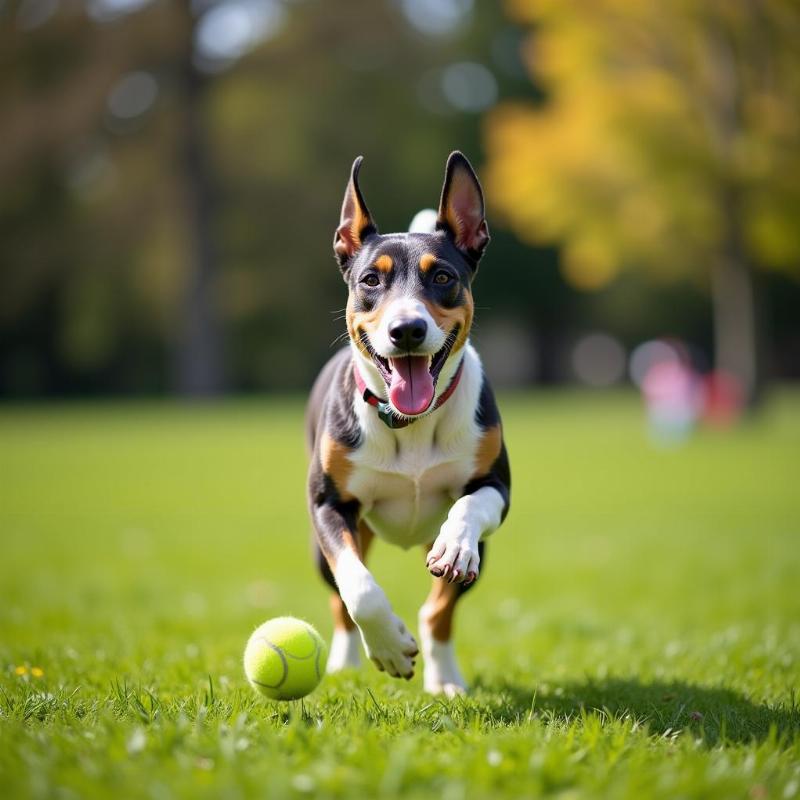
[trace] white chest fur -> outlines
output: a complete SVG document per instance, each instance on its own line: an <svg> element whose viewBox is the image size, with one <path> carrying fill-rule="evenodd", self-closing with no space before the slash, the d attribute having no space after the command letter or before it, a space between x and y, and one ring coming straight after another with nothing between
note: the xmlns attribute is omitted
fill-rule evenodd
<svg viewBox="0 0 800 800"><path fill-rule="evenodd" d="M405 428L392 430L380 421L374 409L356 397L356 410L363 432L363 442L351 456L352 468L346 489L360 501L363 516L378 537L405 548L433 541L450 508L473 473L480 434L475 418L482 382L482 369L476 352L469 345L465 348L463 373L457 389L446 403L436 411Z"/></svg>

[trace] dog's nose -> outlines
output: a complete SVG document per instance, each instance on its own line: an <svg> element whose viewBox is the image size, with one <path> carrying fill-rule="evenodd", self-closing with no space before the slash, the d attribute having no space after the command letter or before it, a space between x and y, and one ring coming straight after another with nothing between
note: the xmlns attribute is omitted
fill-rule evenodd
<svg viewBox="0 0 800 800"><path fill-rule="evenodd" d="M418 318L412 319L402 319L393 321L390 325L388 330L388 334L393 344L399 348L410 351L420 346L424 340L427 332L427 324L424 319Z"/></svg>

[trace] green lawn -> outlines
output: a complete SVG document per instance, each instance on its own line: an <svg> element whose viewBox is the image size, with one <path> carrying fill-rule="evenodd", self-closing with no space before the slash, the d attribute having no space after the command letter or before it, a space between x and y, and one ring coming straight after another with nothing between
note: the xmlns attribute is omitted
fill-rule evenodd
<svg viewBox="0 0 800 800"><path fill-rule="evenodd" d="M305 505L301 402L269 399L196 406L121 403L0 408L0 796L61 798L432 797L446 799L489 796L800 798L800 393L784 391L774 396L762 418L733 433L704 431L683 447L663 450L648 443L638 402L632 395L542 393L507 397L502 404L514 476L512 511L506 524L491 540L481 580L460 607L458 650L474 691L466 700L444 701L423 695L419 675L407 685L371 668L327 680L303 704L275 705L254 696L243 677L239 658L251 629L266 618L290 612L308 619L330 636L326 591L310 565ZM403 553L378 544L372 563L397 610L412 627L428 584L421 552Z"/></svg>

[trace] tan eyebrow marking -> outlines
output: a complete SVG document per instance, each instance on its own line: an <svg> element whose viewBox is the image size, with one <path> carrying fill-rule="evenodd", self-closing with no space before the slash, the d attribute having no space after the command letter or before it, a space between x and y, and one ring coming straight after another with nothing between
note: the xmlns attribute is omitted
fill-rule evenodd
<svg viewBox="0 0 800 800"><path fill-rule="evenodd" d="M391 256L384 254L379 256L374 263L374 266L379 270L386 273L392 270L393 266L393 262Z"/></svg>
<svg viewBox="0 0 800 800"><path fill-rule="evenodd" d="M420 270L425 274L436 262L436 256L431 253L424 253L420 260Z"/></svg>

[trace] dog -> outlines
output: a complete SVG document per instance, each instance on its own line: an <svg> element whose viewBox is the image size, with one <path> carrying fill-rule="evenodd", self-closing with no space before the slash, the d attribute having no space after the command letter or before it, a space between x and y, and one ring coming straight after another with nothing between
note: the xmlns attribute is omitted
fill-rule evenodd
<svg viewBox="0 0 800 800"><path fill-rule="evenodd" d="M457 150L448 157L438 213L426 212L434 224L413 224L409 232L380 235L359 187L360 156L353 164L334 238L334 253L348 290L346 317L349 346L335 354L320 372L311 392L307 413L307 436L310 454L308 498L317 564L330 588L334 630L327 667L329 673L360 664L359 638L377 668L395 677L412 678L419 649L416 640L394 612L388 598L364 564L374 537L405 549L423 545L434 584L419 614L419 636L424 665L424 690L453 697L468 688L456 661L452 640L454 610L461 595L477 580L484 551L483 539L501 525L510 507L510 470L497 405L478 356L469 340L474 308L471 286L489 238L481 186L467 158Z"/></svg>

